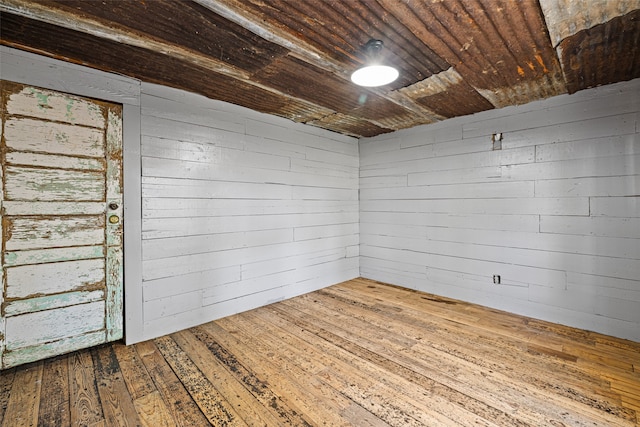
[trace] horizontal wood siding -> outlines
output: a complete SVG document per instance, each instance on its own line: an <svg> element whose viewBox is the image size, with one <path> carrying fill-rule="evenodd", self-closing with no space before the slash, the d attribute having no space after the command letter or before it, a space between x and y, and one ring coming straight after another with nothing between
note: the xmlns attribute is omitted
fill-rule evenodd
<svg viewBox="0 0 640 427"><path fill-rule="evenodd" d="M359 276L358 145L355 139L159 86L143 83L141 101L143 310L145 337L154 337L330 285Z"/></svg>
<svg viewBox="0 0 640 427"><path fill-rule="evenodd" d="M640 101L640 79L520 106L482 113L360 141L360 265L362 276L534 317L640 341ZM493 151L492 136L502 132L502 149ZM493 284L493 275L501 275L501 284Z"/></svg>

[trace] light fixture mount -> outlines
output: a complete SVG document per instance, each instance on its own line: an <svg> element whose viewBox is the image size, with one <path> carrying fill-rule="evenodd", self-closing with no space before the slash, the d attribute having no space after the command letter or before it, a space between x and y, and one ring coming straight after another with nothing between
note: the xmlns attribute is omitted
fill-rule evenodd
<svg viewBox="0 0 640 427"><path fill-rule="evenodd" d="M399 74L398 70L390 66L381 64L379 59L383 44L382 40L374 39L370 39L364 46L364 51L367 61L365 66L357 70L351 75L351 79L355 84L366 87L376 87L388 84L396 80Z"/></svg>
<svg viewBox="0 0 640 427"><path fill-rule="evenodd" d="M365 55L368 57L374 59L378 57L382 49L384 44L382 40L375 39L371 39L364 45Z"/></svg>

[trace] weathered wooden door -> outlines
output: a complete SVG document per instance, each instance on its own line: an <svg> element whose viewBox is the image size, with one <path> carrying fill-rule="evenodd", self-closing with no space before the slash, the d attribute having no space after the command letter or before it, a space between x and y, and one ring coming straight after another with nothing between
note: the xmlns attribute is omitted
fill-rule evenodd
<svg viewBox="0 0 640 427"><path fill-rule="evenodd" d="M122 268L122 106L0 80L2 126L0 215L2 235L0 341L1 367L5 368L121 338L123 333Z"/></svg>

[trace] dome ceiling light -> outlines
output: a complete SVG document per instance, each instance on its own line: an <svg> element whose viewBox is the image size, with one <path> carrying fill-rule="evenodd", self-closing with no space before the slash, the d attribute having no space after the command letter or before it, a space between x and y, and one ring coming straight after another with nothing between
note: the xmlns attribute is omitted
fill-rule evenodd
<svg viewBox="0 0 640 427"><path fill-rule="evenodd" d="M380 40L370 39L364 47L367 62L365 66L356 70L351 76L352 82L360 86L369 87L376 87L385 85L395 81L400 74L396 68L386 65L380 63L380 52L384 43Z"/></svg>

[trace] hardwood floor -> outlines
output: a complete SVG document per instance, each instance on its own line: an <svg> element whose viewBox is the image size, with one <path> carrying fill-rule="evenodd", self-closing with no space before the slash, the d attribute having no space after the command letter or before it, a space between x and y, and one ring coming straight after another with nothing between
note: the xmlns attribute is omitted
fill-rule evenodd
<svg viewBox="0 0 640 427"><path fill-rule="evenodd" d="M111 344L4 371L0 375L0 425L5 426L217 426L537 426L639 426L640 412L640 344L493 310L487 308L365 280L359 279L133 346Z"/></svg>

